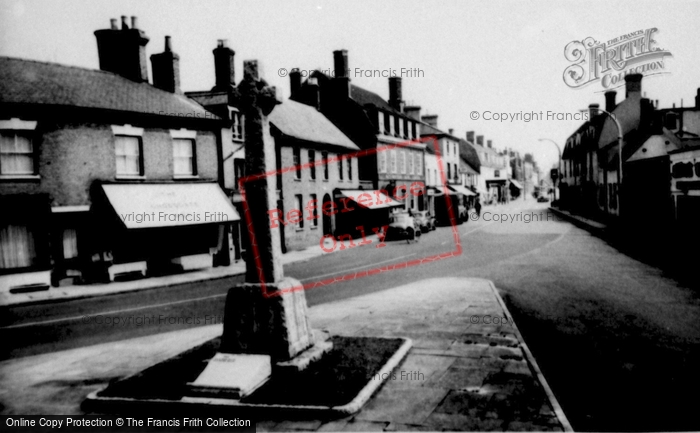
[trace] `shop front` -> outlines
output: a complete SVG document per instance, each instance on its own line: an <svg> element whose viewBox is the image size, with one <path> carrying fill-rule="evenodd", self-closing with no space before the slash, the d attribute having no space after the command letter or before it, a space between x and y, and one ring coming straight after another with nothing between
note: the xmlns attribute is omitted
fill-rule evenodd
<svg viewBox="0 0 700 433"><path fill-rule="evenodd" d="M155 276L215 266L216 255L228 255L228 240L232 225L241 218L229 199L216 183L155 183L151 184L101 184L93 193L93 239L92 254L94 267L111 281L136 276Z"/></svg>

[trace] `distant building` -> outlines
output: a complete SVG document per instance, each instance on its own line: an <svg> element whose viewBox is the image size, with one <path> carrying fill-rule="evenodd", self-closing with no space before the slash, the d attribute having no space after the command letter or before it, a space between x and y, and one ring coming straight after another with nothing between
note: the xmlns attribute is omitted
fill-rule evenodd
<svg viewBox="0 0 700 433"><path fill-rule="evenodd" d="M376 217L376 222L386 221L388 209L421 210L425 208L425 196L424 159L425 145L419 141L418 120L405 111L400 78L392 77L389 81L389 98L388 102L378 95L352 84L347 74L348 66L347 50L334 51L334 78L316 70L303 84L300 75L296 84L292 83L292 99L315 106L341 130L363 151L368 151L358 160L360 188L366 191L375 190L379 193L389 195L391 199L386 206L369 208Z"/></svg>
<svg viewBox="0 0 700 433"><path fill-rule="evenodd" d="M486 204L489 203L506 202L508 194L508 174L507 176L508 165L506 161L507 158L492 148L492 141L489 139L484 147L484 136L478 135L474 146L481 164L480 170L479 183L477 189L482 195L482 203Z"/></svg>
<svg viewBox="0 0 700 433"><path fill-rule="evenodd" d="M164 53L152 55L154 85L149 84L145 54L146 34L137 28L135 17L129 26L124 16L121 29L113 19L109 29L96 31L101 71L12 58L0 58L0 209L0 287L18 290L33 290L52 285L111 280L136 273L151 275L229 264L225 233L239 217L222 191L221 150L217 142L222 121L180 93L178 59L166 37Z"/></svg>
<svg viewBox="0 0 700 433"><path fill-rule="evenodd" d="M281 231L282 251L296 250L319 244L325 235L334 236L355 232L357 213L323 211L323 206L330 202L339 209L347 211L348 207L342 207L343 190L359 190L358 158L354 155L360 149L352 141L315 107L289 99L276 106L269 115L271 134L275 141L278 174L277 179L278 198L276 212L272 215L273 225ZM230 153L226 153L224 163L235 175L226 181L226 187L233 191L234 204L243 212L239 181L245 176L245 163L244 120L238 108L239 96L235 84L233 61L234 53L222 39L214 51L216 71L216 84L211 91L187 92L188 96L198 101L209 110L227 119L230 127L223 135L224 149L230 149ZM246 230L243 226L232 240L236 251L245 251L248 243ZM287 218L292 210L298 211L302 217ZM293 86L296 77L293 73L291 77ZM236 252L234 257L239 258L241 253Z"/></svg>

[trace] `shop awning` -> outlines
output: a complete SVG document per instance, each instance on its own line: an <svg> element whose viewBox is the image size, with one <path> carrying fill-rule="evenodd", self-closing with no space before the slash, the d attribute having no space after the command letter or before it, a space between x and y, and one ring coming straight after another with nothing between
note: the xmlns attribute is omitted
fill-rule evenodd
<svg viewBox="0 0 700 433"><path fill-rule="evenodd" d="M510 179L510 182L512 186L514 186L519 189L523 189L522 185L517 181L513 179Z"/></svg>
<svg viewBox="0 0 700 433"><path fill-rule="evenodd" d="M349 198L361 206L368 209L378 209L396 207L403 207L404 204L389 197L378 190L342 190L338 192L343 196Z"/></svg>
<svg viewBox="0 0 700 433"><path fill-rule="evenodd" d="M231 222L240 220L240 216L228 198L216 183L189 183L187 184L112 184L102 185L105 195L119 218L128 229L167 227Z"/></svg>
<svg viewBox="0 0 700 433"><path fill-rule="evenodd" d="M466 196L475 196L476 194L467 188L461 185L449 185L449 188L454 191L458 193L462 194Z"/></svg>

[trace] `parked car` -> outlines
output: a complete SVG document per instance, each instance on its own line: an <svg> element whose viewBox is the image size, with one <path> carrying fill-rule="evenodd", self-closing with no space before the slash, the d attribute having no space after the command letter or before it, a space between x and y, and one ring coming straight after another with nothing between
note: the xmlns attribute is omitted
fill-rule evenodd
<svg viewBox="0 0 700 433"><path fill-rule="evenodd" d="M413 217L416 225L420 228L421 232L426 233L436 229L435 222L435 218L431 215L430 215L429 211L417 211L413 213Z"/></svg>
<svg viewBox="0 0 700 433"><path fill-rule="evenodd" d="M386 236L387 240L402 239L406 239L407 241L418 240L421 234L420 227L416 225L414 218L406 212L392 214L390 217L390 222Z"/></svg>

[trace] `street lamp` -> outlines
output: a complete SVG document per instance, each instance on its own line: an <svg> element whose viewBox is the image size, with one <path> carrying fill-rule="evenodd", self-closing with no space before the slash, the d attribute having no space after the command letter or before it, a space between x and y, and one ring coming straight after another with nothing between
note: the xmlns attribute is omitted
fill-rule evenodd
<svg viewBox="0 0 700 433"><path fill-rule="evenodd" d="M544 141L548 141L554 144L556 147L558 151L559 159L558 166L557 181L559 182L555 182L555 200L556 198L556 188L558 183L560 186L561 170L561 163L562 155L560 146L554 141L551 139L545 138L541 138L537 140L541 142Z"/></svg>

